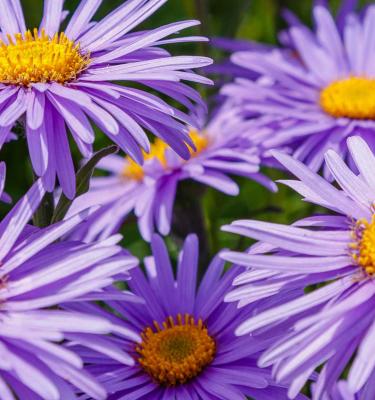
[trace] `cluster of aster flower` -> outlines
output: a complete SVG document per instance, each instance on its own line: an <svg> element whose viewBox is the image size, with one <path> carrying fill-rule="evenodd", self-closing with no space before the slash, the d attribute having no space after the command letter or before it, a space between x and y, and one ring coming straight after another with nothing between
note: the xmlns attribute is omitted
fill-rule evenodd
<svg viewBox="0 0 375 400"><path fill-rule="evenodd" d="M27 29L20 0L0 0L0 150L11 140L25 140L35 180L0 222L0 400L281 400L285 399L344 400L374 400L375 391L375 5L356 14L356 1L344 0L336 19L323 1L313 7L316 29L312 32L290 13L285 14L291 26L280 35L281 48L220 38L215 44L232 53L229 60L205 70L221 75L220 104L210 111L198 92L187 83L212 84L211 80L193 71L211 65L211 58L196 56L175 56L163 47L177 43L207 41L203 36L172 36L200 22L182 21L148 30L136 29L168 0L127 0L99 21L93 19L103 0L82 0L71 16L64 9L64 0L44 0L44 13L39 27ZM245 251L222 249L207 265L199 250L206 254L195 232L181 238L181 249L170 256L164 236L170 235L179 218L176 209L181 186L189 182L201 188L210 187L232 197L238 195L244 178L259 183L274 193L278 186L260 169L266 165L298 177L280 181L320 208L320 215L307 216L290 226L253 220L238 220L222 227L224 231L259 240ZM151 254L140 261L122 246L122 236L131 217L136 220L141 239L151 247ZM0 202L13 203L12 194L6 194L7 166L0 160ZM103 132L114 145L93 153L94 138ZM73 141L82 157L77 171L71 146Z"/></svg>

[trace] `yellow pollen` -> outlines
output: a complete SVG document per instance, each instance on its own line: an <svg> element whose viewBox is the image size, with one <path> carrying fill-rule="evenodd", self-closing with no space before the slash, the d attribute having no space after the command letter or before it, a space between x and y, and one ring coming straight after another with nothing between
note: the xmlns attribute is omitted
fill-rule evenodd
<svg viewBox="0 0 375 400"><path fill-rule="evenodd" d="M189 135L193 142L196 148L196 150L195 151L191 149L190 150L191 156L195 156L197 155L207 148L208 143L208 139L206 135L202 134L200 134L197 130L193 129L191 129L189 133Z"/></svg>
<svg viewBox="0 0 375 400"><path fill-rule="evenodd" d="M375 79L354 76L349 78L333 82L321 91L320 96L320 104L324 111L330 115L337 118L344 117L354 119L362 119L375 120Z"/></svg>
<svg viewBox="0 0 375 400"><path fill-rule="evenodd" d="M136 346L136 351L139 356L138 361L144 371L148 373L153 379L157 383L164 386L173 386L185 383L200 374L203 369L213 360L216 350L215 341L209 334L201 319L196 322L193 317L187 314L184 317L179 313L176 320L172 317L168 317L161 326L156 322L154 322L155 328L147 327L142 334L142 343Z"/></svg>
<svg viewBox="0 0 375 400"><path fill-rule="evenodd" d="M23 36L20 32L13 36L7 35L10 44L6 44L0 40L0 82L10 84L26 86L35 83L57 82L61 84L75 79L79 73L83 71L90 63L90 59L88 54L84 55L81 53L79 45L68 39L64 33L56 34L51 38L42 29L40 34L36 28L32 32L28 30Z"/></svg>
<svg viewBox="0 0 375 400"><path fill-rule="evenodd" d="M352 256L356 263L362 267L370 277L375 275L375 214L373 216L370 223L365 219L357 221L356 225L353 231L353 237L355 240L350 247L352 251Z"/></svg>
<svg viewBox="0 0 375 400"><path fill-rule="evenodd" d="M166 152L169 147L165 142L158 138L156 138L155 142L151 144L150 153L143 152L144 159L145 161L150 160L157 159L163 168L167 168ZM144 176L144 172L143 167L138 164L133 160L129 157L126 157L126 163L122 174L125 178L139 181L143 180ZM189 149L192 157L197 155L205 149L208 145L208 141L207 137L195 130L191 130L189 134L197 150Z"/></svg>

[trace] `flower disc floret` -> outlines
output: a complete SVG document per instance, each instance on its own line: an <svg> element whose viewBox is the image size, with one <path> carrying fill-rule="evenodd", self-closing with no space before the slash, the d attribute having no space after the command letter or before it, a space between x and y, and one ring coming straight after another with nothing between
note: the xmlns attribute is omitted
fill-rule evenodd
<svg viewBox="0 0 375 400"><path fill-rule="evenodd" d="M158 138L152 144L149 153L143 152L144 160L148 161L157 159L161 166L166 169L168 167L167 156L166 152L168 151L169 147L165 142ZM126 157L126 163L123 171L123 175L125 178L134 180L138 181L142 181L144 177L144 172L143 167L138 164L133 160L129 157ZM195 146L195 150L189 148L191 156L192 157L196 156L206 149L208 145L208 140L206 136L202 134L195 130L190 130L190 136Z"/></svg>
<svg viewBox="0 0 375 400"><path fill-rule="evenodd" d="M159 384L167 386L173 386L185 383L200 374L203 369L213 360L216 350L215 341L209 334L201 319L196 322L194 318L187 314L183 317L180 313L175 320L171 315L161 326L156 322L154 322L155 328L147 327L142 334L142 343L137 346L136 350L139 355L138 362L147 373Z"/></svg>
<svg viewBox="0 0 375 400"><path fill-rule="evenodd" d="M34 83L38 83L57 82L61 84L74 80L90 63L90 58L88 54L82 54L80 50L80 46L72 41L62 32L60 34L56 33L52 38L47 35L43 29L40 34L36 28L31 32L29 29L23 36L20 32L13 36L7 35L9 43L0 42L0 81L7 84L11 84L23 86L28 86Z"/></svg>
<svg viewBox="0 0 375 400"><path fill-rule="evenodd" d="M321 91L320 96L320 103L324 111L330 115L337 118L341 117L355 119L364 119L375 120L375 79L371 79L364 77L357 77L353 76L346 79L336 81L330 84Z"/></svg>
<svg viewBox="0 0 375 400"><path fill-rule="evenodd" d="M357 264L359 264L366 272L370 276L375 276L375 215L371 218L371 222L369 222L365 219L358 220L353 231L353 237L355 241L351 246L353 252L352 253L353 258Z"/></svg>

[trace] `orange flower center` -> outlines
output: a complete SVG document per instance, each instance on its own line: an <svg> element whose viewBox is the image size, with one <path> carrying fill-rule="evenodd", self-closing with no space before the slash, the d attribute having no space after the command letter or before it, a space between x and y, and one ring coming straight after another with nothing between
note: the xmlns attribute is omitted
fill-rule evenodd
<svg viewBox="0 0 375 400"><path fill-rule="evenodd" d="M136 346L136 352L139 354L138 361L141 366L158 384L166 386L173 386L185 383L200 374L203 369L213 360L216 350L215 341L209 334L201 319L196 322L193 317L187 314L183 317L179 314L176 320L172 317L168 317L161 327L157 322L154 322L155 328L147 327L142 334L142 343Z"/></svg>

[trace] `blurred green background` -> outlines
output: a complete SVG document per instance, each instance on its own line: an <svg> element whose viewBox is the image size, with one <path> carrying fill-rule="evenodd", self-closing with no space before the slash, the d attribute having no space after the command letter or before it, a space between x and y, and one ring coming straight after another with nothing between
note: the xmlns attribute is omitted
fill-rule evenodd
<svg viewBox="0 0 375 400"><path fill-rule="evenodd" d="M311 24L311 9L312 1L308 0L170 0L140 28L154 28L163 24L185 19L198 19L202 21L202 25L190 33L196 34L200 33L210 37L228 37L254 40L277 45L277 32L286 26L281 16L281 11L285 8L292 10L307 24ZM239 248L243 249L250 243L232 235L220 233L220 226L239 218L253 218L285 223L289 223L314 212L313 206L301 202L299 196L282 186L277 194L272 194L258 184L240 178L241 192L240 196L232 198L210 189L206 190L200 202L203 208L203 223L207 233L207 243L204 253L211 256L223 247ZM32 182L32 175L27 155L25 142L22 138L5 146L2 151L2 159L6 161L8 167L7 182L7 191L16 199L25 192ZM188 183L180 186L178 198L180 214L185 213L189 222L186 227L186 231L193 230L198 226L195 194L197 190ZM123 230L126 246L138 256L143 256L149 252L148 246L140 238L134 220L132 218ZM42 12L43 0L22 0L27 23L30 28L38 26ZM217 60L225 56L210 46L204 44L188 45L173 45L173 53L191 53L208 55ZM95 19L99 19L124 1L122 0L105 0ZM65 9L74 10L80 0L65 0ZM98 149L107 144L105 136L99 134L96 145ZM276 180L283 175L276 171L266 171ZM176 254L175 240L169 240L172 253ZM330 2L335 11L339 5L341 0L335 0ZM5 212L10 207L1 205L1 212ZM76 162L79 163L79 154L76 152ZM368 4L373 1L365 0L362 4ZM202 88L204 96L207 91Z"/></svg>

